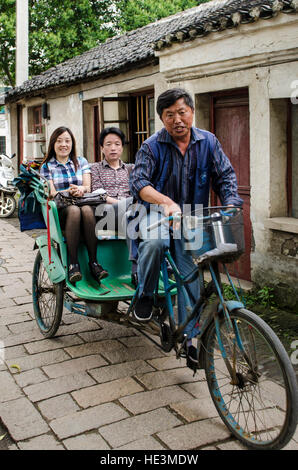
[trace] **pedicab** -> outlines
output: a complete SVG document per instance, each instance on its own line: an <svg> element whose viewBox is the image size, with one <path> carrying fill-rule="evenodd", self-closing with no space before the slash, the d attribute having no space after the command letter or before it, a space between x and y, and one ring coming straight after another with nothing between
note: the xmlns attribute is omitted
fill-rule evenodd
<svg viewBox="0 0 298 470"><path fill-rule="evenodd" d="M35 317L39 328L44 337L49 338L55 336L61 321L64 306L72 313L113 322L130 327L135 327L151 335L160 335L163 348L168 348L167 341L168 326L164 324L165 314L165 291L162 281L162 276L156 291L154 309L154 320L148 324L140 324L135 321L132 313L137 291L131 280L131 263L129 259L126 240L115 232L102 230L97 232L98 241L98 251L97 256L98 262L108 270L109 276L99 284L90 273L88 265L88 253L83 241L79 244L78 257L82 275L82 279L74 284L68 280L68 269L67 250L65 238L60 226L57 207L54 201L49 198L49 184L34 168L28 168L32 175L30 185L33 189L37 200L40 204L43 216L47 229L47 233L36 238L34 249L38 250L34 265L32 291ZM118 308L119 302L127 306L127 312L120 314ZM172 303L175 299L176 290L171 288ZM169 283L175 284L170 279Z"/></svg>
<svg viewBox="0 0 298 470"><path fill-rule="evenodd" d="M180 221L184 223L192 236L202 222L208 235L209 251L214 255L204 258L206 242L190 248L194 263L194 269L186 276L181 275L169 251L165 252L155 296L152 319L146 324L135 321L133 312L138 290L131 283L131 270L126 241L113 234L99 233L98 262L107 268L110 275L99 284L89 273L87 249L82 242L79 247L79 261L83 278L74 285L69 282L66 244L60 225L55 202L49 199L49 183L42 179L36 170L32 169L31 186L40 204L48 233L37 238L34 247L37 251L33 272L33 286L32 291L35 317L41 333L47 338L53 337L59 328L64 305L70 312L82 315L137 328L165 352L175 350L177 359L186 357L186 364L196 373L197 369L204 369L210 394L219 415L232 434L246 446L253 449L280 449L287 444L295 432L298 416L298 393L296 377L288 355L275 333L258 315L246 309L225 265L236 260L244 252L244 236L242 210L238 208L205 208L203 215L191 214L188 218L183 216ZM187 339L183 333L186 326L192 319L197 319L199 330L197 337L197 363L190 361L187 352ZM178 285L182 291L186 301L187 319L178 326L174 306ZM219 267L219 260L234 292L235 300L225 300ZM193 305L190 301L188 286L195 278L200 284L200 296ZM223 254L219 248L222 242L230 246L230 253ZM124 311L117 311L118 302L124 302L127 306ZM168 263L172 267L174 279L169 278ZM173 216L159 220L158 224L173 220ZM207 270L211 279L206 281L203 273Z"/></svg>

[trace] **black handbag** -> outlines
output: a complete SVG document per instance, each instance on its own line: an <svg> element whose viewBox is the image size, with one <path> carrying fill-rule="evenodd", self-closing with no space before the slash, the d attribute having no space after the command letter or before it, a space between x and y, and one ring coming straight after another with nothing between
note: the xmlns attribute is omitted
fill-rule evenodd
<svg viewBox="0 0 298 470"><path fill-rule="evenodd" d="M66 192L57 192L53 199L58 209L62 209L67 207L71 205L75 205L80 207L86 205L96 206L99 204L106 202L107 194L105 193L102 194L86 193L81 197L77 197L73 196Z"/></svg>

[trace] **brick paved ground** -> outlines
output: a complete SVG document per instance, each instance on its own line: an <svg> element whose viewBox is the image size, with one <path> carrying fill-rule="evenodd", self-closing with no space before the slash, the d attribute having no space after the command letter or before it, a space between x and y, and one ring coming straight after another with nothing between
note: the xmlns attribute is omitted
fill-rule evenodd
<svg viewBox="0 0 298 470"><path fill-rule="evenodd" d="M31 298L31 273L35 254L32 249L37 231L23 233L19 231L17 218L8 221L0 220L0 328L0 337L4 344L5 361L0 364L0 435L7 434L0 442L0 448L16 449L84 449L161 450L168 449L179 450L194 449L243 450L242 446L230 434L219 418L209 395L203 372L199 372L195 378L182 360L178 362L172 353L166 354L136 330L74 315L65 312L62 323L55 338L43 339L34 320ZM298 433L286 448L298 450Z"/></svg>

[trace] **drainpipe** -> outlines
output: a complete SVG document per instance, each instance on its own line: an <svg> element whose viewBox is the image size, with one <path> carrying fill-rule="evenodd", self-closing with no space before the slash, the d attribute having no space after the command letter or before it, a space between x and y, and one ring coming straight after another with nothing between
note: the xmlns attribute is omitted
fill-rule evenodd
<svg viewBox="0 0 298 470"><path fill-rule="evenodd" d="M16 86L22 85L22 83L28 79L28 67L29 69L28 61L29 63L28 54L28 25L29 21L28 4L28 0L16 0Z"/></svg>

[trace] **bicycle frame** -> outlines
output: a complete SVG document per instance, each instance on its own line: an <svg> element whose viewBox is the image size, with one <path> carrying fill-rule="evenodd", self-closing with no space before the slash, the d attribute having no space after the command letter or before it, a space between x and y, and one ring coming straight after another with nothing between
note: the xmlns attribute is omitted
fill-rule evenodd
<svg viewBox="0 0 298 470"><path fill-rule="evenodd" d="M229 312L237 308L243 308L244 306L240 299L230 276L225 265L224 266L229 282L235 293L237 301L225 301L223 297L220 280L220 276L217 262L209 263L208 267L211 274L212 280L206 288L204 286L203 272L198 266L185 277L182 277L169 251L166 251L164 257L161 267L168 317L173 337L174 346L178 355L179 355L177 344L181 340L181 336L185 328L193 318L198 317L198 323L200 324L201 317L207 304L208 299L214 292L217 296L217 300L208 315L200 326L200 331L196 338L198 342L198 359L199 357L204 335L212 321L214 321L221 354L226 363L231 376L232 380L236 380L235 374L233 368L227 359L227 355L221 337L219 325L220 316L224 315L225 320L229 329L233 330L236 334L236 342L245 356L245 350L242 343L237 324L233 324L230 318ZM184 297L188 314L186 320L177 327L170 293L175 288L181 289L181 293ZM200 289L200 297L192 308L187 288L187 283L194 279L195 277L199 277ZM170 284L167 268L166 259L172 267L176 282ZM133 300L129 310L131 311L135 302Z"/></svg>

